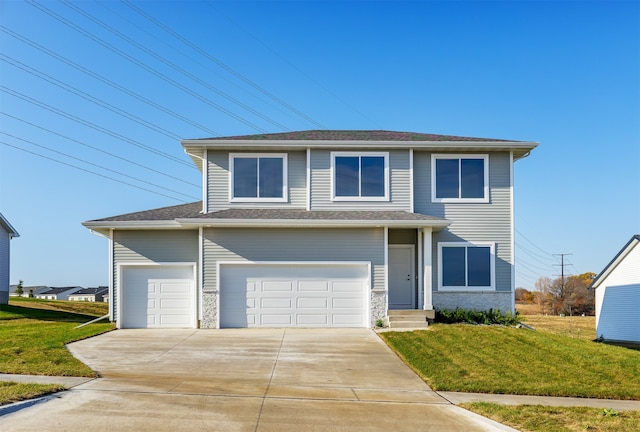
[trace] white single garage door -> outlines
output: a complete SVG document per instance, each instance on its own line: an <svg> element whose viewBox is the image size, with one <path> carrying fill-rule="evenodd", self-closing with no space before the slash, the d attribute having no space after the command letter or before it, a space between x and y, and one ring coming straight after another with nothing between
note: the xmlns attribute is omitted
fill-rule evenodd
<svg viewBox="0 0 640 432"><path fill-rule="evenodd" d="M369 267L366 263L350 264L238 264L220 264L220 327L225 328L252 327L368 327L368 307Z"/></svg>
<svg viewBox="0 0 640 432"><path fill-rule="evenodd" d="M125 328L194 328L196 323L195 290L193 266L169 265L155 265L153 266L125 266L122 270L121 296L120 307L122 317L120 327Z"/></svg>

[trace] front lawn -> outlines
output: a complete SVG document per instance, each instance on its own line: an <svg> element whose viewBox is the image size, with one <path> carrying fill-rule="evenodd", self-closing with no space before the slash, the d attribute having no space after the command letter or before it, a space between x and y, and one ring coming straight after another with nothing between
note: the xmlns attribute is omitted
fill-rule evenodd
<svg viewBox="0 0 640 432"><path fill-rule="evenodd" d="M619 412L609 409L581 407L552 407L536 405L529 405L511 406L480 402L460 405L464 408L524 432L551 431L590 431L613 432L635 432L640 430L640 411L625 411Z"/></svg>
<svg viewBox="0 0 640 432"><path fill-rule="evenodd" d="M64 390L63 386L56 384L40 384L26 383L4 382L0 381L0 405L2 405L34 398L59 391Z"/></svg>
<svg viewBox="0 0 640 432"><path fill-rule="evenodd" d="M73 329L78 325L107 314L108 305L82 302L50 301L30 299L11 299L9 305L0 305L0 373L71 376L96 376L95 372L73 357L66 348L65 344L106 332L113 328L111 323L104 321L88 325L78 329Z"/></svg>
<svg viewBox="0 0 640 432"><path fill-rule="evenodd" d="M565 396L640 400L640 352L624 348L554 334L511 327L435 324L425 331L401 332L389 332L380 334L387 344L435 390L506 394Z"/></svg>

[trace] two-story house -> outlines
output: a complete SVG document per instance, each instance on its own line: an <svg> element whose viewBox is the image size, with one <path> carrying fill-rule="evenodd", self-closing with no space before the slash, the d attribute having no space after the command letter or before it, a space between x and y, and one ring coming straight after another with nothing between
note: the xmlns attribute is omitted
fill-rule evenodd
<svg viewBox="0 0 640 432"><path fill-rule="evenodd" d="M436 308L460 308L514 310L514 161L528 156L537 143L387 131L307 131L181 141L183 147L203 174L203 201L84 222L85 226L109 238L110 261L110 312L119 327L371 327L395 309L425 311L424 317L429 317Z"/></svg>

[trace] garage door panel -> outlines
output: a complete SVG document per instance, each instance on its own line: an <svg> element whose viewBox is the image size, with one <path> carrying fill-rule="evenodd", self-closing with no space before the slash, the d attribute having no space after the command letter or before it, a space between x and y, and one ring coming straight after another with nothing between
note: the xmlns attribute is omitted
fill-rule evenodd
<svg viewBox="0 0 640 432"><path fill-rule="evenodd" d="M291 298L265 298L261 299L261 309L279 309L284 308L291 309L292 303Z"/></svg>
<svg viewBox="0 0 640 432"><path fill-rule="evenodd" d="M277 327L327 327L331 326L352 327L365 327L367 323L365 310L367 303L365 298L368 285L369 269L367 265L315 265L311 264L291 265L264 264L222 264L220 272L220 327L252 327L256 326ZM244 308L240 306L242 300Z"/></svg>
<svg viewBox="0 0 640 432"><path fill-rule="evenodd" d="M303 309L314 308L327 309L329 305L329 299L321 297L318 298L305 297L297 299L297 309Z"/></svg>
<svg viewBox="0 0 640 432"><path fill-rule="evenodd" d="M262 281L262 292L285 292L289 293L293 292L293 281Z"/></svg>
<svg viewBox="0 0 640 432"><path fill-rule="evenodd" d="M298 314L296 323L300 326L328 326L329 324L328 316L325 314Z"/></svg>
<svg viewBox="0 0 640 432"><path fill-rule="evenodd" d="M273 314L267 313L260 315L260 321L262 325L267 326L292 326L292 317L289 313Z"/></svg>
<svg viewBox="0 0 640 432"><path fill-rule="evenodd" d="M329 291L329 287L330 285L328 281L299 281L298 290L300 292L316 292L325 293Z"/></svg>

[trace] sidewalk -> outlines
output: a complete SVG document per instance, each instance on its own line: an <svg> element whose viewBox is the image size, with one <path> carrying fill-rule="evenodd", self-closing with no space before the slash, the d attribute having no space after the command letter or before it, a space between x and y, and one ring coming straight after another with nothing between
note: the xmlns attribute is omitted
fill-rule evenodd
<svg viewBox="0 0 640 432"><path fill-rule="evenodd" d="M618 411L640 411L640 401L584 398L540 396L512 395L456 392L435 392L453 405L470 402L487 402L508 405L536 405L566 407L573 407L577 406L597 408L609 408ZM47 384L51 383L60 384L68 388L72 388L90 381L96 378L84 377L44 376L33 375L0 374L0 381L6 381L26 383L36 383Z"/></svg>
<svg viewBox="0 0 640 432"><path fill-rule="evenodd" d="M64 386L68 389L95 379L90 377L78 377L56 376L31 375L11 374L0 374L0 381L11 382L26 383L49 384L59 384Z"/></svg>

